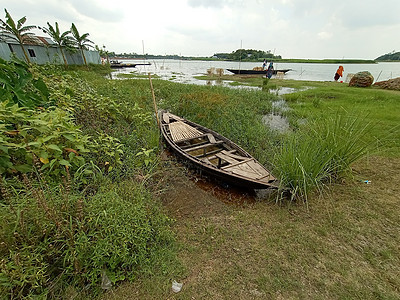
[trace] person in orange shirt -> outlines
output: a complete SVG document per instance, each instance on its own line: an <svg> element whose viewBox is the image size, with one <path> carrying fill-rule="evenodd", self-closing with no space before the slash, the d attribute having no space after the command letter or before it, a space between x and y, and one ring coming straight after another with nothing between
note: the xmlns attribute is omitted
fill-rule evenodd
<svg viewBox="0 0 400 300"><path fill-rule="evenodd" d="M343 72L344 70L343 66L339 66L339 67L334 76L334 80L336 81L341 77L343 76Z"/></svg>

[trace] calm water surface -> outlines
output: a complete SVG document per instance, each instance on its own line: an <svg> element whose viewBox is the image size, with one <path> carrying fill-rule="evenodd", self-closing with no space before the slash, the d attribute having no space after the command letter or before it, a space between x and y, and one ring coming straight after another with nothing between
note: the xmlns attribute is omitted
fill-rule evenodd
<svg viewBox="0 0 400 300"><path fill-rule="evenodd" d="M168 60L147 60L144 62L152 64L149 66L138 66L135 68L127 68L118 70L114 73L128 73L133 72L143 74L151 73L158 75L161 79L184 83L198 84L202 85L211 84L228 84L225 83L194 79L194 76L199 76L207 73L207 69L214 68L223 68L225 74L232 74L226 69L251 69L257 66L262 66L262 63L246 62L204 61ZM284 75L284 79L315 81L333 81L333 77L338 67L336 64L293 63L292 63L274 63L275 69L292 69ZM344 68L344 74L341 80L345 81L348 74L353 74L362 71L369 71L374 77L376 82L390 79L400 77L400 63L392 63L362 64L343 64ZM143 63L143 60L123 60L127 63Z"/></svg>

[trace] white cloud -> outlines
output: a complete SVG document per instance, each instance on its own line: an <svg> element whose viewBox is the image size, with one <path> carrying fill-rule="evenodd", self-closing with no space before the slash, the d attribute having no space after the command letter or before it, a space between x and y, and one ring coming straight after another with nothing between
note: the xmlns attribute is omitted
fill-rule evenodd
<svg viewBox="0 0 400 300"><path fill-rule="evenodd" d="M319 32L318 35L319 38L324 40L329 39L332 37L332 34L328 32L322 31L323 32Z"/></svg>
<svg viewBox="0 0 400 300"><path fill-rule="evenodd" d="M142 40L145 45L145 52L157 54L169 53L174 54L210 56L216 52L230 52L239 48L242 40L242 47L268 51L276 49L276 53L286 57L333 58L341 57L374 58L393 49L400 49L400 41L397 37L400 30L400 20L397 15L400 10L400 0L383 0L379 2L368 0L355 0L343 2L335 0L318 1L314 0L278 0L274 1L258 0L150 0L143 1L105 0L23 0L15 1L7 0L5 6L15 19L27 16L26 24L45 26L47 21L53 24L58 21L62 31L68 30L73 22L81 33L90 33L90 39L99 45L106 45L109 50L119 52L131 52L142 53ZM4 12L0 17L4 20Z"/></svg>

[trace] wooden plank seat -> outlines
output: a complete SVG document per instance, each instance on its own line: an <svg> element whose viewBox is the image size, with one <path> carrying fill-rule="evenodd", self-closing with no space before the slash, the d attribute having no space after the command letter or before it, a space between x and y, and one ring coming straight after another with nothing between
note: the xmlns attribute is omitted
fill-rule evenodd
<svg viewBox="0 0 400 300"><path fill-rule="evenodd" d="M268 171L256 162L254 158L250 158L236 155L227 151L223 151L215 155L219 158L227 162L229 164L220 168L226 171L229 171L238 175L249 177L257 180L262 179L269 180L270 176L272 179L272 177Z"/></svg>
<svg viewBox="0 0 400 300"><path fill-rule="evenodd" d="M198 139L207 138L209 143L215 143L217 142L215 138L212 134L208 133L204 134L202 134L198 136L191 137L177 141L177 143L181 143L190 142L196 139ZM192 146L190 145L185 145L180 148L188 147ZM207 142L207 140L204 140L204 142Z"/></svg>
<svg viewBox="0 0 400 300"><path fill-rule="evenodd" d="M221 169L226 169L238 166L238 165L247 163L254 160L254 158L250 158L240 161L238 161L227 166L221 167Z"/></svg>
<svg viewBox="0 0 400 300"><path fill-rule="evenodd" d="M230 151L226 150L218 150L217 154L219 152L223 152L234 153L238 150L228 150ZM216 155L211 155L213 156L208 156L207 158L208 160L212 160L218 158Z"/></svg>
<svg viewBox="0 0 400 300"><path fill-rule="evenodd" d="M198 146L194 145L194 147L192 147L184 149L185 152L188 152L197 150L206 148L211 146L215 146L218 145L223 144L223 141L218 141L215 143L210 143L202 144Z"/></svg>
<svg viewBox="0 0 400 300"><path fill-rule="evenodd" d="M221 152L221 149L217 149L215 150L209 151L206 153L200 154L198 155L194 155L194 157L202 159L204 158L205 161L205 159L209 160L212 160L217 158L214 154Z"/></svg>

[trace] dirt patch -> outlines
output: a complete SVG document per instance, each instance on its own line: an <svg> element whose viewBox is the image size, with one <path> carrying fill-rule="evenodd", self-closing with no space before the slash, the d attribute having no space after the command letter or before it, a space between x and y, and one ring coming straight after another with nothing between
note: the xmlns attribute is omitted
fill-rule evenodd
<svg viewBox="0 0 400 300"><path fill-rule="evenodd" d="M260 201L267 201L273 198L273 191L265 190L248 190L225 185L223 183L214 181L210 178L199 174L193 169L188 169L171 157L168 157L169 161L169 170L173 175L169 177L167 183L168 187L165 193L160 197L166 209L176 218L199 218L225 214L237 207L241 207L250 205Z"/></svg>

